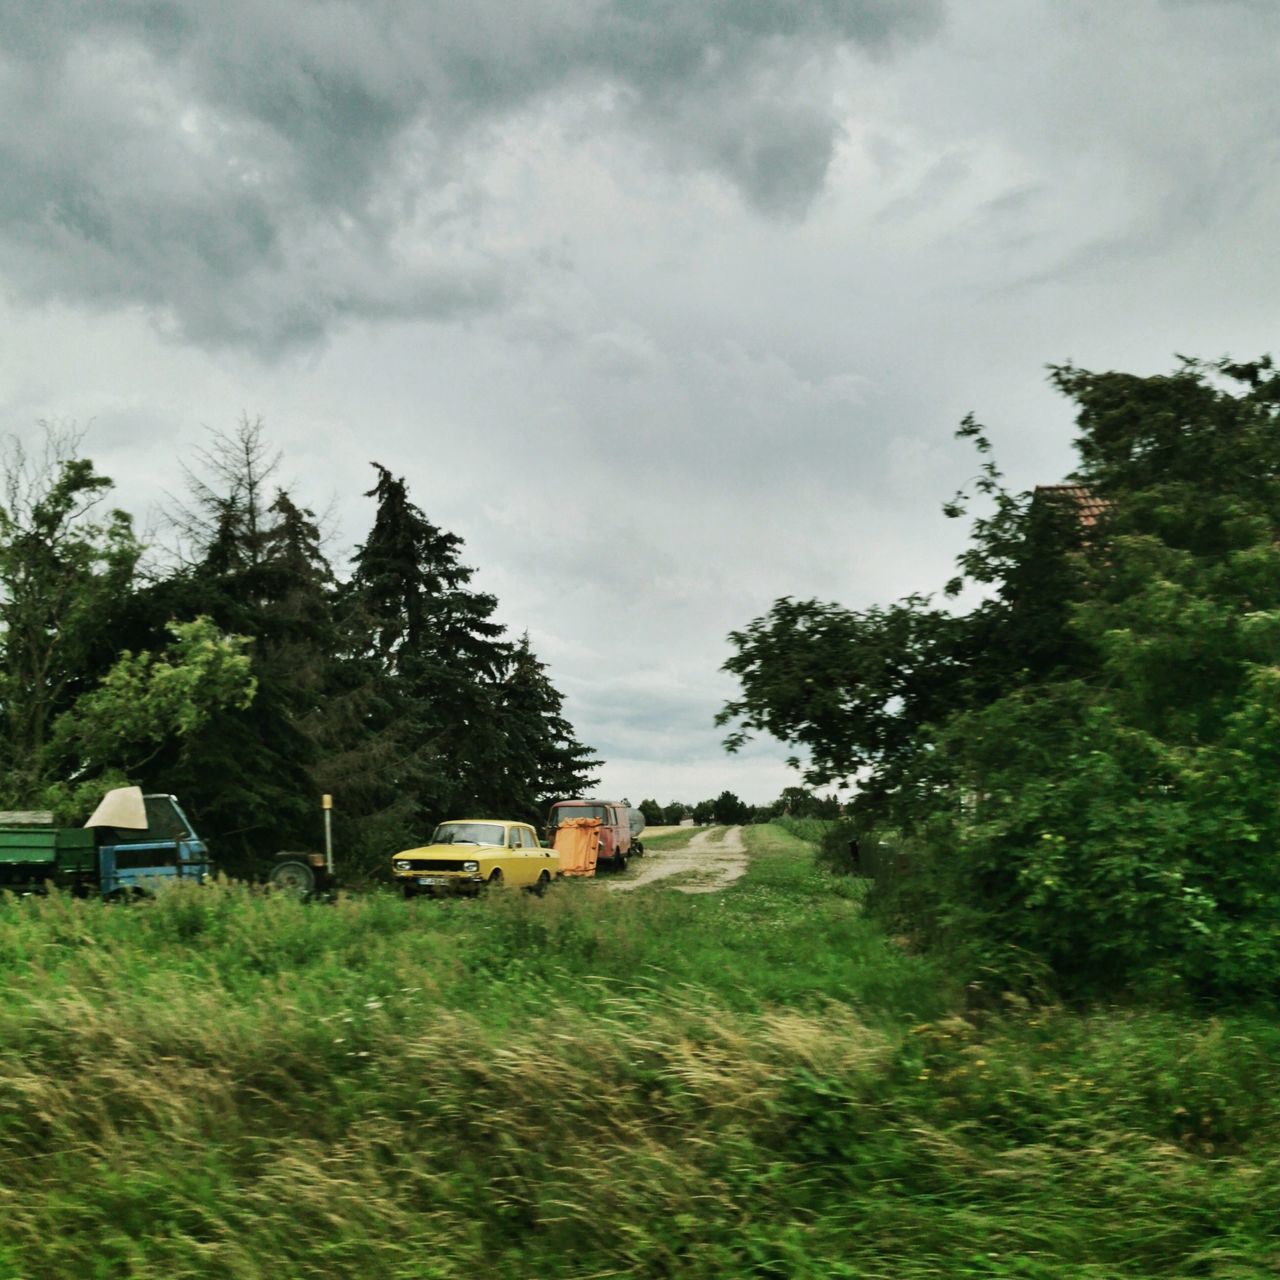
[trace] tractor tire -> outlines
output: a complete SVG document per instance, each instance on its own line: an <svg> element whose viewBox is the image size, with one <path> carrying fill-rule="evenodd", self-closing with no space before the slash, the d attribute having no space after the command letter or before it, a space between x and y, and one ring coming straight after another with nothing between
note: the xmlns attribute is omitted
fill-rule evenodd
<svg viewBox="0 0 1280 1280"><path fill-rule="evenodd" d="M287 860L275 864L267 880L272 889L282 894L294 897L301 901L306 901L314 894L316 886L315 870L306 862L299 860Z"/></svg>

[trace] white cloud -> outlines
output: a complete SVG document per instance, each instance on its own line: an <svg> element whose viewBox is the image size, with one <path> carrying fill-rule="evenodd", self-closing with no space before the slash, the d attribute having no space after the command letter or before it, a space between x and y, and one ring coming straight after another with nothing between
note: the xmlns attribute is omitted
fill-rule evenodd
<svg viewBox="0 0 1280 1280"><path fill-rule="evenodd" d="M727 636L785 593L865 605L945 582L962 528L937 509L975 465L950 433L966 410L979 412L1016 487L1059 478L1071 464L1069 410L1044 389L1047 361L1159 371L1175 351L1248 356L1273 346L1280 263L1273 251L1280 99L1273 68L1280 12L1273 4L969 0L943 11L935 4L548 1L513 22L506 0L451 5L235 0L227 4L31 1L0 14L0 412L5 430L29 430L39 416L96 420L88 446L138 510L179 484L179 461L203 430L261 412L311 506L336 505L335 556L364 533L371 458L402 472L430 517L467 538L466 557L514 630L529 628L586 741L609 744L609 791L693 799L728 788L757 801L781 789L783 749L726 760L710 717L733 688L720 672Z"/></svg>

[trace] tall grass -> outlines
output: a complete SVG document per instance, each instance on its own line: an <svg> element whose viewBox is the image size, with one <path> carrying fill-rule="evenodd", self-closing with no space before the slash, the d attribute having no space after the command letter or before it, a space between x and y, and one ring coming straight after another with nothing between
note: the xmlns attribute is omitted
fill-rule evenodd
<svg viewBox="0 0 1280 1280"><path fill-rule="evenodd" d="M837 824L836 820L805 817L784 816L774 820L774 824L797 839L819 846L827 835Z"/></svg>
<svg viewBox="0 0 1280 1280"><path fill-rule="evenodd" d="M476 902L408 903L380 894L315 908L225 885L173 893L126 910L57 898L0 905L0 953L10 978L0 997L0 1277L156 1277L606 1277L1243 1276L1269 1273L1280 1179L1280 1033L1269 1018L1103 1009L1084 1014L1011 1002L1000 1011L956 1017L960 993L926 961L904 953L861 916L861 884L817 871L808 846L774 827L749 829L752 871L725 892L691 897L652 888L625 895L573 883L540 901L513 894Z"/></svg>

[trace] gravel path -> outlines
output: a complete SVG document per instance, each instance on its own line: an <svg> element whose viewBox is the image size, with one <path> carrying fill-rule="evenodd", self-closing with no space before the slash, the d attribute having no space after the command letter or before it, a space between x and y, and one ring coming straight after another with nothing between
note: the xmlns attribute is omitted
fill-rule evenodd
<svg viewBox="0 0 1280 1280"><path fill-rule="evenodd" d="M641 859L632 861L631 868L638 868L638 874L603 881L610 890L628 891L659 880L681 875L682 881L669 887L685 893L707 893L721 890L742 876L747 868L747 853L742 837L742 828L713 828L698 833L686 846L671 850L649 849Z"/></svg>

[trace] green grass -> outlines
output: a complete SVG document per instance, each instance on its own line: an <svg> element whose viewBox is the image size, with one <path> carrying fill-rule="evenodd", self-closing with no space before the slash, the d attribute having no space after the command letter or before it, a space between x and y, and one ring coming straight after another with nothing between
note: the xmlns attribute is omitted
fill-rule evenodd
<svg viewBox="0 0 1280 1280"><path fill-rule="evenodd" d="M837 825L834 820L815 818L804 818L785 816L775 820L775 825L799 839L816 845L820 843L824 835Z"/></svg>
<svg viewBox="0 0 1280 1280"><path fill-rule="evenodd" d="M230 886L179 892L127 909L55 898L0 905L0 951L9 979L0 995L0 1277L237 1277L778 1277L1243 1277L1275 1274L1280 1174L1280 1031L1269 1016L1103 1008L1080 1012L1015 1004L961 1018L956 980L896 946L861 915L860 883L816 870L809 846L776 827L747 829L753 860L748 876L720 894L611 893L592 883L565 884L541 901L514 893L477 901L405 903L385 893L310 908Z"/></svg>

